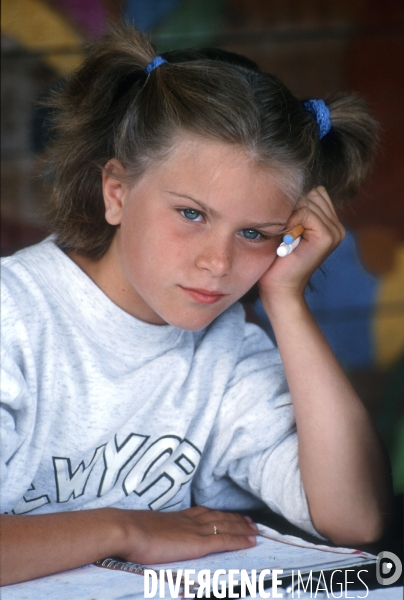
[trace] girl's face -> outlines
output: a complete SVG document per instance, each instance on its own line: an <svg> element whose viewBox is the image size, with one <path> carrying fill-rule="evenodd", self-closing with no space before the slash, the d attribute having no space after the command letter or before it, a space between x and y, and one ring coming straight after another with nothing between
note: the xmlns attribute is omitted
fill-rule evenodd
<svg viewBox="0 0 404 600"><path fill-rule="evenodd" d="M103 184L107 222L119 227L107 253L90 275L115 303L135 317L152 324L171 324L186 330L197 330L203 328L250 289L271 265L276 257L276 250L293 206L271 173L253 164L242 149L214 140L183 136L175 145L168 159L146 172L134 186L124 184L112 173L121 166L117 161L111 161L109 174L104 173Z"/></svg>

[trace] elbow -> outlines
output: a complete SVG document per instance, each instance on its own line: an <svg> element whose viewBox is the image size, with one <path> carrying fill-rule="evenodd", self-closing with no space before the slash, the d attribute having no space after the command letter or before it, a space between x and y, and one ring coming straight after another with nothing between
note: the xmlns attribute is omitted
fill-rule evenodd
<svg viewBox="0 0 404 600"><path fill-rule="evenodd" d="M339 529L329 532L329 535L325 534L333 543L342 546L351 546L360 547L373 544L379 541L383 536L387 528L388 527L381 522L377 522L373 523L366 523L361 527L355 526L357 527L344 531L343 529Z"/></svg>
<svg viewBox="0 0 404 600"><path fill-rule="evenodd" d="M338 546L358 547L367 546L379 542L386 533L392 521L394 509L393 502L393 495L389 486L383 486L378 493L364 494L358 500L353 499L333 506L329 503L322 502L316 505L316 511L310 511L313 524L319 533Z"/></svg>
<svg viewBox="0 0 404 600"><path fill-rule="evenodd" d="M328 522L322 526L319 524L318 528L314 525L319 533L327 538L333 543L340 546L353 546L357 547L366 546L378 542L386 532L390 523L391 517L390 513L382 513L380 512L373 515L368 515L362 519L344 519L339 522L332 523Z"/></svg>

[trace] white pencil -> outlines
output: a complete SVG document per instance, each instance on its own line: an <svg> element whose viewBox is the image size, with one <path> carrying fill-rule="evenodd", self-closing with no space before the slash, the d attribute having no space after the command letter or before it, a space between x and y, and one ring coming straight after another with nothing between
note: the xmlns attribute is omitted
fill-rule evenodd
<svg viewBox="0 0 404 600"><path fill-rule="evenodd" d="M283 241L277 249L277 255L281 257L284 257L291 253L299 244L301 239L300 235L290 244L285 244Z"/></svg>

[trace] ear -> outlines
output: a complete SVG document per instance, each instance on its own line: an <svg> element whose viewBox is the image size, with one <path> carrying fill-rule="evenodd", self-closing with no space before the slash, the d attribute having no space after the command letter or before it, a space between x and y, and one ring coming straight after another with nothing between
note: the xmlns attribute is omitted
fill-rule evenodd
<svg viewBox="0 0 404 600"><path fill-rule="evenodd" d="M122 211L128 186L124 183L125 169L121 163L116 159L110 159L104 167L102 174L102 181L103 195L105 207L105 217L107 222L112 225L118 225L121 223Z"/></svg>

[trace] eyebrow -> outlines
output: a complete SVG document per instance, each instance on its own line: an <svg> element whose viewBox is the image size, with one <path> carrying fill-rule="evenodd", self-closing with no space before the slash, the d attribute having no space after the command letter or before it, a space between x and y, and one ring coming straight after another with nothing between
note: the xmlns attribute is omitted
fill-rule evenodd
<svg viewBox="0 0 404 600"><path fill-rule="evenodd" d="M187 194L184 194L168 190L167 190L169 194L174 195L178 197L187 199L192 201L202 208L205 212L212 215L212 216L219 217L220 213L214 209L206 205L201 201Z"/></svg>
<svg viewBox="0 0 404 600"><path fill-rule="evenodd" d="M220 217L220 213L214 209L206 205L201 201L196 199L188 194L184 194L168 190L166 191L170 194L178 197L187 199L192 201L202 208L206 213L216 217ZM276 226L285 228L287 222L264 222L262 223L253 223L249 225L249 228L257 228L257 229Z"/></svg>

